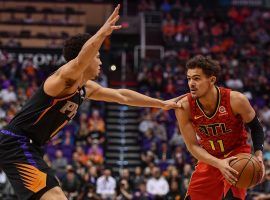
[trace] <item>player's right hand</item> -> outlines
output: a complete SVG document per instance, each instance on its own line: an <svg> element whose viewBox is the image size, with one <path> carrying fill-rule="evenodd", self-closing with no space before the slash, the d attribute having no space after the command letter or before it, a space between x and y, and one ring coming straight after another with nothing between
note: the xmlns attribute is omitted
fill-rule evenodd
<svg viewBox="0 0 270 200"><path fill-rule="evenodd" d="M114 30L117 30L121 28L123 26L119 25L115 25L118 20L119 20L120 16L119 17L120 4L118 4L116 8L115 8L113 13L110 16L105 23L101 28L100 31L106 36L110 35Z"/></svg>
<svg viewBox="0 0 270 200"><path fill-rule="evenodd" d="M218 166L218 168L227 181L233 185L235 185L238 180L237 179L236 175L238 175L238 172L229 165L230 162L238 158L234 157L230 157L225 159L220 159L217 168Z"/></svg>

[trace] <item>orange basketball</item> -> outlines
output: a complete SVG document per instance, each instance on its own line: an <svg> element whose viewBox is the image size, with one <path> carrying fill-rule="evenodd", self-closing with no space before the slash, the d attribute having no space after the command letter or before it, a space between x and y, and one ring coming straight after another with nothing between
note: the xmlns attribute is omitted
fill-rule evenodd
<svg viewBox="0 0 270 200"><path fill-rule="evenodd" d="M263 170L260 164L258 159L253 155L248 153L241 153L236 155L237 159L230 162L230 166L235 169L239 173L237 177L238 179L234 186L238 187L239 188L248 188L252 187L256 185L261 181L263 173Z"/></svg>

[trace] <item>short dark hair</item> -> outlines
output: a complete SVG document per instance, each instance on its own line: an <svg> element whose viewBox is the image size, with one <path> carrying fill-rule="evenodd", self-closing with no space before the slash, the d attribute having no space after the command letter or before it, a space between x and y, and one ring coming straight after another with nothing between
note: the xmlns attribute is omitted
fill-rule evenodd
<svg viewBox="0 0 270 200"><path fill-rule="evenodd" d="M186 69L193 69L198 68L202 69L203 73L208 77L212 76L216 76L218 79L219 74L221 70L221 69L220 65L218 61L211 59L213 58L202 56L203 55L198 55L188 60L188 61L186 65Z"/></svg>
<svg viewBox="0 0 270 200"><path fill-rule="evenodd" d="M65 41L63 49L63 55L66 61L68 62L73 59L76 58L80 51L82 47L91 36L90 34L86 33L82 34L78 34L74 36L73 36Z"/></svg>

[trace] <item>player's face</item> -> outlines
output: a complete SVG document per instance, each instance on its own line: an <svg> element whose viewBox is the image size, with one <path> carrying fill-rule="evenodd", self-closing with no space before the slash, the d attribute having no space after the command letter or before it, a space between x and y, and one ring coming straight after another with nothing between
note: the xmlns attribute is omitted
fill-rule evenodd
<svg viewBox="0 0 270 200"><path fill-rule="evenodd" d="M213 81L213 77L207 77L203 72L201 68L196 68L194 69L188 69L187 74L188 83L190 91L192 98L200 98L206 95L207 93L213 85L211 81L212 79Z"/></svg>
<svg viewBox="0 0 270 200"><path fill-rule="evenodd" d="M100 55L98 52L97 54L93 60L89 65L90 66L86 69L85 73L87 74L85 74L88 79L94 79L99 75L100 71L100 67L102 63L100 59Z"/></svg>

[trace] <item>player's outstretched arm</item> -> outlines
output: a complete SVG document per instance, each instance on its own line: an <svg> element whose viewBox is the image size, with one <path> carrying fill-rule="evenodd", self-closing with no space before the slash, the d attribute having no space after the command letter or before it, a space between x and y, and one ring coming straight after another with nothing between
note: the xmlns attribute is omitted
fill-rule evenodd
<svg viewBox="0 0 270 200"><path fill-rule="evenodd" d="M165 110L167 110L175 108L179 108L179 107L174 100L163 101L158 99L152 98L134 91L127 89L117 89L105 88L93 81L88 81L86 84L86 88L87 98L92 100L96 100L110 102L115 102L121 104L129 105L131 106L148 107L152 107L161 108Z"/></svg>
<svg viewBox="0 0 270 200"><path fill-rule="evenodd" d="M178 104L181 104L182 108L180 109L176 109L175 112L176 117L179 125L180 131L182 135L187 148L192 155L197 159L201 161L219 169L223 175L229 182L233 183L237 181L236 177L233 175L238 173L237 172L237 171L230 167L229 162L237 158L233 157L222 160L215 157L210 154L198 144L195 131L192 125L189 107L189 103L188 102L187 97L185 97L179 101Z"/></svg>
<svg viewBox="0 0 270 200"><path fill-rule="evenodd" d="M46 93L52 96L58 96L64 89L71 88L78 80L82 75L82 74L93 60L97 54L105 38L110 35L113 31L121 28L121 25L116 25L116 22L120 19L119 13L120 5L118 5L114 11L104 24L95 35L90 38L83 46L77 57L67 63L61 67L52 75L45 81L44 89Z"/></svg>

